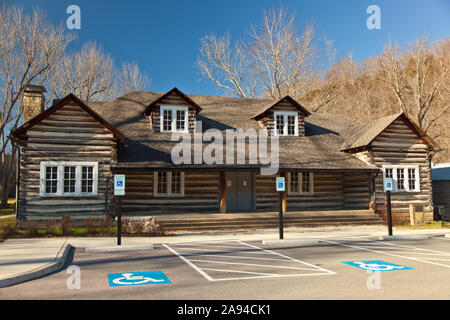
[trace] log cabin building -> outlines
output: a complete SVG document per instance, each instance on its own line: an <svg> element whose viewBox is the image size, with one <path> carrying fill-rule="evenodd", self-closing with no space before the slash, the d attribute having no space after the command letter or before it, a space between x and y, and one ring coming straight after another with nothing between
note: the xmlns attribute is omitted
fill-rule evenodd
<svg viewBox="0 0 450 320"><path fill-rule="evenodd" d="M393 213L397 220L407 220L409 203L423 204L427 220L432 219L433 204L430 170L430 158L437 146L422 130L402 112L356 126L342 116L334 114L311 113L295 100L288 96L278 100L192 95L187 95L175 88L166 93L144 92L132 92L107 102L83 102L71 93L44 111L44 87L30 85L24 94L25 110L24 124L12 133L15 142L21 147L18 218L24 221L32 219L39 220L70 215L80 219L114 214L113 174L126 174L126 193L121 202L122 212L130 216L151 216L192 213L277 212L279 203L275 185L275 177L280 175L286 178L287 191L283 193L283 209L287 212L338 210L343 213L355 210L376 210L384 205L383 178L388 177L394 178L395 186L392 196ZM183 133L194 136L199 122L203 133L212 128L224 133L229 129L254 130L264 129L268 136L279 138L279 152L278 171L271 175L261 174L262 162L248 161L241 163L195 161L191 164L174 164L170 153L179 142L171 139L172 133ZM202 141L200 153L208 144ZM192 157L199 156L194 149Z"/></svg>

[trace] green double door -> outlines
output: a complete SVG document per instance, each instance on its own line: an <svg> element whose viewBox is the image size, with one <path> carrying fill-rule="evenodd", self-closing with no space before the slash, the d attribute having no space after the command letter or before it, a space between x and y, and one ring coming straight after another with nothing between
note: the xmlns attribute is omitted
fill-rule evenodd
<svg viewBox="0 0 450 320"><path fill-rule="evenodd" d="M254 173L250 172L225 172L226 194L226 212L243 212L255 210L255 181Z"/></svg>

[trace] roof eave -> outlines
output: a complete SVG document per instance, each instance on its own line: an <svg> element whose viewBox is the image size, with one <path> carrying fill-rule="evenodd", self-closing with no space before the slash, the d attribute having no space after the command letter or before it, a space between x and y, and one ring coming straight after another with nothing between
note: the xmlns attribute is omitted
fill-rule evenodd
<svg viewBox="0 0 450 320"><path fill-rule="evenodd" d="M288 99L300 112L304 113L304 114L306 117L311 115L312 114L299 103L294 99L288 95L286 95L272 104L268 107L263 110L265 111L260 112L252 117L252 119L257 120L260 118L272 108L285 99Z"/></svg>
<svg viewBox="0 0 450 320"><path fill-rule="evenodd" d="M161 101L173 93L175 93L181 97L183 99L189 104L193 106L197 113L201 112L202 108L195 102L190 98L178 89L178 88L174 87L174 88L164 94L149 104L144 111L144 116L149 116L151 109L154 105L156 105Z"/></svg>
<svg viewBox="0 0 450 320"><path fill-rule="evenodd" d="M86 104L73 94L69 93L68 95L61 99L55 104L50 107L43 112L32 118L28 121L18 128L11 132L11 136L12 136L18 141L23 139L23 134L28 130L59 109L66 105L67 103L72 102L76 103L78 105L113 134L119 143L123 143L126 139L125 135L124 135L107 121Z"/></svg>

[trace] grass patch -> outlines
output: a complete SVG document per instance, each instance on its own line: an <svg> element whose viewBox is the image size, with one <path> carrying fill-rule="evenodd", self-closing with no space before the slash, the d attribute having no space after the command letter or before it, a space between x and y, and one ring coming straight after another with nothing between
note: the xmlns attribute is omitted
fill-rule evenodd
<svg viewBox="0 0 450 320"><path fill-rule="evenodd" d="M117 236L117 224L113 222L111 218L106 218L99 221L95 221L91 219L86 219L82 225L76 225L67 215L61 222L57 223L55 219L50 219L44 222L39 222L32 220L23 222L19 225L14 217L0 219L0 241L10 238L55 237L76 236L87 237L110 236ZM149 220L144 219L129 221L125 218L122 222L122 236L161 236L165 234L159 230L159 225L155 224L153 219Z"/></svg>
<svg viewBox="0 0 450 320"><path fill-rule="evenodd" d="M7 215L9 215L14 214L15 200L13 199L9 199L7 203L7 207L5 208L1 208L0 211L0 216Z"/></svg>
<svg viewBox="0 0 450 320"><path fill-rule="evenodd" d="M449 229L450 227L450 223L446 222L444 225L444 228L442 228L442 222L440 221L432 221L434 222L430 222L420 225L415 225L405 224L395 225L395 228L400 229L425 229Z"/></svg>
<svg viewBox="0 0 450 320"><path fill-rule="evenodd" d="M9 215L14 214L14 208L12 207L13 208L8 208L0 209L0 216Z"/></svg>

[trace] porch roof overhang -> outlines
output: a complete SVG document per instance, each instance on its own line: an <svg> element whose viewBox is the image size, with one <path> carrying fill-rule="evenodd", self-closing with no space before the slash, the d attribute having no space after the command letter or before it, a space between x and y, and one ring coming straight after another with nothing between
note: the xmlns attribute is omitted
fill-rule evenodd
<svg viewBox="0 0 450 320"><path fill-rule="evenodd" d="M257 165L172 165L168 164L164 165L156 165L148 163L119 163L111 166L111 171L157 171L161 170L170 171L259 171L264 168L270 168ZM282 172L293 171L325 172L360 173L375 173L380 172L381 169L377 167L357 168L328 168L308 167L280 166L278 170Z"/></svg>

